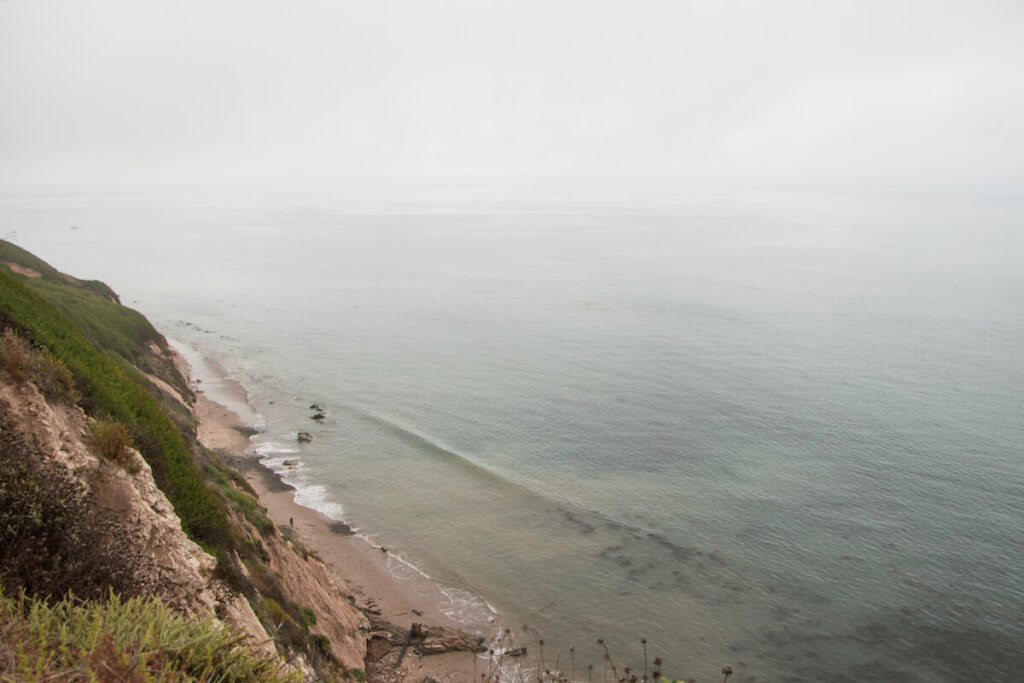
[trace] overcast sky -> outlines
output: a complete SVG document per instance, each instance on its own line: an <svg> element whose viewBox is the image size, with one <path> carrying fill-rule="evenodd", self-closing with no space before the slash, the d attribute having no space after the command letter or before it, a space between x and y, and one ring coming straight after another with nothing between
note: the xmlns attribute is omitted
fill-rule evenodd
<svg viewBox="0 0 1024 683"><path fill-rule="evenodd" d="M834 2L541 1L155 0L1 0L0 5L0 193L61 187L161 187L188 184L320 185L388 174L652 177L715 185L1024 193L1024 1Z"/></svg>

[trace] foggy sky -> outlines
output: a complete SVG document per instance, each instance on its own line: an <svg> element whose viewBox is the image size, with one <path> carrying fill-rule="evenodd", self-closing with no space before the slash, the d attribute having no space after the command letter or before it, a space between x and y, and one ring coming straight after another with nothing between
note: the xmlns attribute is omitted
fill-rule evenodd
<svg viewBox="0 0 1024 683"><path fill-rule="evenodd" d="M1024 2L1008 0L957 2L732 2L548 0L538 2L327 0L5 0L0 3L0 194L32 189L237 184L328 185L354 178L407 174L432 176L647 177L705 184L1023 194L1024 182Z"/></svg>

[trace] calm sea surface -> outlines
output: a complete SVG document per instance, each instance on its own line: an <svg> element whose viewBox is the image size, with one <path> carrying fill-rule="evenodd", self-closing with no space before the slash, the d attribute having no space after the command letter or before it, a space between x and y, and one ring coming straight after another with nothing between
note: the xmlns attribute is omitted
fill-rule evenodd
<svg viewBox="0 0 1024 683"><path fill-rule="evenodd" d="M861 196L704 196L638 201L585 201L445 195L415 199L140 197L0 200L0 233L72 275L105 280L167 334L218 360L247 387L267 429L253 443L272 465L297 457L302 467L288 476L304 500L397 550L395 573L418 576L401 558L448 587L447 611L482 630L528 624L544 636L546 664L569 672L568 644L576 645L578 675L589 661L603 671L595 638L604 637L618 663L642 664L641 636L671 676L714 680L727 662L740 680L1007 681L1024 677L1024 212L1021 202L874 198ZM309 420L312 402L329 413L322 426ZM313 431L315 442L297 446L297 429Z"/></svg>

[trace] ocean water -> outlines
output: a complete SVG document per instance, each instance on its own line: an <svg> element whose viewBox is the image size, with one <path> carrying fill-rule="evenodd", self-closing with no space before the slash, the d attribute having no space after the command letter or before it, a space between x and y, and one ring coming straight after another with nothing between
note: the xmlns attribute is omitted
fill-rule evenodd
<svg viewBox="0 0 1024 683"><path fill-rule="evenodd" d="M508 626L536 653L535 631L544 636L546 664L569 672L568 645L575 645L578 677L590 662L602 676L601 637L617 662L642 666L641 636L670 676L714 680L725 663L738 672L733 680L1019 681L1024 667L1024 210L1021 201L852 196L714 195L584 199L447 193L372 199L332 196L6 198L0 201L0 232L68 273L106 281L171 337L216 360L245 385L265 429L253 446L272 465L293 457L300 499L396 550L395 573L445 585L448 612L481 633ZM312 402L328 411L323 425L310 420ZM299 428L315 434L311 445L294 443Z"/></svg>

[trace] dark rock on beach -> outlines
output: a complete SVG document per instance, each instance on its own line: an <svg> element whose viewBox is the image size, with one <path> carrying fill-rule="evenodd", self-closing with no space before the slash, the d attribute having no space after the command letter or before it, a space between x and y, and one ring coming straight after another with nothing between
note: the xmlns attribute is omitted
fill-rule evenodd
<svg viewBox="0 0 1024 683"><path fill-rule="evenodd" d="M367 647L366 658L370 661L375 661L384 657L391 649L393 645L392 635L386 631L375 631L368 634L367 639Z"/></svg>
<svg viewBox="0 0 1024 683"><path fill-rule="evenodd" d="M422 639L413 646L418 653L425 655L457 651L480 652L486 650L482 638L471 636L461 631L445 627L430 626L414 623L411 631L414 639Z"/></svg>
<svg viewBox="0 0 1024 683"><path fill-rule="evenodd" d="M276 493L293 491L296 489L285 482L271 469L262 463L256 462L252 468L263 479L263 484L269 492Z"/></svg>
<svg viewBox="0 0 1024 683"><path fill-rule="evenodd" d="M363 613L369 616L373 631L368 634L368 661L387 658L396 664L400 664L407 651L411 649L421 655L428 655L459 651L470 652L485 652L484 639L447 627L430 626L415 622L407 630L381 619L375 610L362 608Z"/></svg>
<svg viewBox="0 0 1024 683"><path fill-rule="evenodd" d="M309 432L303 431L299 431L297 437L297 441L301 443L311 442L313 440L313 436Z"/></svg>
<svg viewBox="0 0 1024 683"><path fill-rule="evenodd" d="M341 535L354 535L355 533L349 525L341 521L332 521L328 523L328 527L331 532Z"/></svg>

